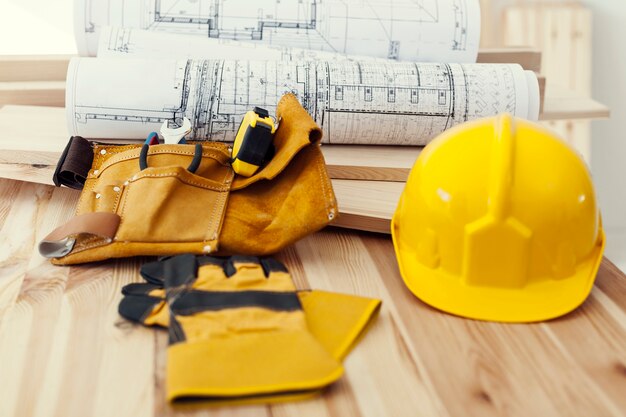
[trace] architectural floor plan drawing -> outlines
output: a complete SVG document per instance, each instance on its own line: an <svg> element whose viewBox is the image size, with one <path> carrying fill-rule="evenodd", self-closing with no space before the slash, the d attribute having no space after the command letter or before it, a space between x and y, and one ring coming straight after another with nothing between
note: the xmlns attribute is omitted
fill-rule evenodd
<svg viewBox="0 0 626 417"><path fill-rule="evenodd" d="M504 112L531 119L538 118L539 92L536 76L515 64L420 64L393 62L349 61L325 62L218 60L171 60L76 58L71 61L67 81L66 106L70 134L91 138L144 138L151 131L157 131L164 120L180 121L184 116L191 120L193 127L191 138L221 141L232 141L243 115L254 106L260 106L274 113L276 104L284 93L293 92L323 130L325 143L423 145L447 128L465 121Z"/></svg>
<svg viewBox="0 0 626 417"><path fill-rule="evenodd" d="M206 38L223 39L375 57L407 61L452 62L476 62L480 33L480 11L479 0L140 0L131 2L123 0L75 0L75 29L79 54L95 56L101 27L113 26L198 35Z"/></svg>
<svg viewBox="0 0 626 417"><path fill-rule="evenodd" d="M104 26L100 28L97 52L97 56L104 58L158 58L181 59L221 59L279 61L334 61L354 59L386 62L387 58L378 58L366 56L340 54L336 52L322 51L285 46L256 43L225 39L217 39L174 33L150 31L142 29L125 28Z"/></svg>

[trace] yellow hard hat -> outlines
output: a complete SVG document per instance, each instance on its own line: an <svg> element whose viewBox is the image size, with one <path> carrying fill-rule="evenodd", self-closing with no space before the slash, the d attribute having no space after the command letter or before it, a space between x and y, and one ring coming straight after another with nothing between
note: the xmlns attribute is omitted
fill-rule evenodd
<svg viewBox="0 0 626 417"><path fill-rule="evenodd" d="M605 238L593 185L586 164L570 146L537 124L503 114L498 116L465 123L443 133L423 150L412 169L392 221L392 236L401 274L406 284L415 295L429 305L453 314L476 319L509 322L529 322L549 319L568 313L583 302L591 290L604 250Z"/></svg>

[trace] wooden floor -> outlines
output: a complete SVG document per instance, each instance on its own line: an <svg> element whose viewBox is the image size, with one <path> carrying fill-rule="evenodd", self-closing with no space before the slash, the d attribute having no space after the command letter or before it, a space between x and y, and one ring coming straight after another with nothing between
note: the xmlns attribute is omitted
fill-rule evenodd
<svg viewBox="0 0 626 417"><path fill-rule="evenodd" d="M380 317L345 362L346 375L320 397L305 402L218 408L174 409L163 401L166 333L130 324L117 315L121 285L140 280L137 271L142 259L115 261L80 267L53 267L35 252L36 243L53 228L70 218L79 193L74 190L0 179L0 416L100 416L131 417L166 415L203 416L487 416L626 416L626 277L605 259L591 295L581 308L562 318L538 325L509 325L472 321L440 313L417 300L401 282L389 236L330 229L312 236L279 254L295 276L299 286L378 297L384 301Z"/></svg>

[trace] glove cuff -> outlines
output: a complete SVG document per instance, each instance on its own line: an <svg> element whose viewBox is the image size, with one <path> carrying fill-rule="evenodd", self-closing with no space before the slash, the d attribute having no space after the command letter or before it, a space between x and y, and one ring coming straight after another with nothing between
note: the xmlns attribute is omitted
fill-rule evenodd
<svg viewBox="0 0 626 417"><path fill-rule="evenodd" d="M235 337L217 337L207 341L173 344L168 349L167 374L167 398L171 401L187 398L223 399L271 394L295 393L320 389L336 381L343 373L343 366L336 360L308 333L296 331L281 331L250 334L240 334Z"/></svg>
<svg viewBox="0 0 626 417"><path fill-rule="evenodd" d="M316 338L321 345L337 360L343 360L350 351L359 341L379 312L381 304L381 300L352 295L316 290L311 291L300 291L298 295L306 315L308 329Z"/></svg>

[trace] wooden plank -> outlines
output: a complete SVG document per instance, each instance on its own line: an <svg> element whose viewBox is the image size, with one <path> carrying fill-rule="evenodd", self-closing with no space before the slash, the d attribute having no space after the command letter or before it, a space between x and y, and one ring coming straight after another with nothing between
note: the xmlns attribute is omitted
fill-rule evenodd
<svg viewBox="0 0 626 417"><path fill-rule="evenodd" d="M8 150L22 150L31 151L56 152L63 149L69 138L64 108L36 106L8 105L0 109L0 128L5 133L0 136L0 146ZM30 144L36 144L37 148L33 149Z"/></svg>
<svg viewBox="0 0 626 417"><path fill-rule="evenodd" d="M138 272L140 258L105 263L98 266L81 266L69 268L73 276L64 295L67 311L66 316L69 324L64 334L66 348L59 352L58 362L64 364L62 373L51 376L58 388L55 399L75 399L56 402L55 415L62 416L73 415L116 416L137 414L146 417L150 416L153 402L154 360L153 336L151 331L128 323L119 316L117 309L121 296L120 290L123 285L139 280ZM89 397L90 401L80 401Z"/></svg>
<svg viewBox="0 0 626 417"><path fill-rule="evenodd" d="M370 181L358 181L334 179L332 181L340 212L340 215L333 224L334 226L383 233L390 233L391 220L401 194L404 188L404 183L398 182Z"/></svg>
<svg viewBox="0 0 626 417"><path fill-rule="evenodd" d="M613 264L609 262L605 262L604 268L600 272L598 276L599 278L595 286L604 294L608 297L610 301L616 305L618 310L626 313L626 280L620 279L622 271Z"/></svg>
<svg viewBox="0 0 626 417"><path fill-rule="evenodd" d="M610 117L610 111L608 107L590 98L578 96L573 96L568 94L561 96L552 96L546 94L543 111L540 115L539 119L543 121L550 120L566 120L579 119L583 120L594 119L605 119Z"/></svg>
<svg viewBox="0 0 626 417"><path fill-rule="evenodd" d="M343 166L338 166L328 165L327 168L330 178L356 180L385 181L405 182L407 178L410 168L384 167L371 167L351 166L347 165ZM327 155L325 151L323 155Z"/></svg>
<svg viewBox="0 0 626 417"><path fill-rule="evenodd" d="M152 335L148 330L137 329L120 319L117 313L117 306L121 297L120 286L137 279L138 259L120 261L114 268L110 265L64 268L55 267L36 253L37 242L54 227L66 221L72 214L78 195L67 190L43 187L47 194L54 189L50 200L33 197L34 203L21 198L14 202L15 210L26 215L34 210L40 212L44 221L31 221L29 227L15 222L14 227L21 227L22 233L11 233L17 240L24 240L29 247L26 257L35 259L39 265L24 274L18 297L3 319L0 329L0 356L4 362L9 358L12 365L3 368L3 377L0 383L3 391L17 394L0 404L1 415L80 416L136 415L151 416L151 384L153 380ZM14 246L6 254L14 259L21 257ZM36 239L27 239L30 233L36 234ZM3 236L7 236L9 231L3 230ZM13 182L3 181L0 185Z"/></svg>
<svg viewBox="0 0 626 417"><path fill-rule="evenodd" d="M61 301L69 273L69 269L58 269L46 262L37 268L26 273L19 296L15 306L15 313L22 312L29 319L25 328L30 330L25 345L29 349L25 353L30 363L23 363L22 367L31 366L35 369L45 370L49 361L50 352L48 348L54 339L59 319L59 313L61 309ZM44 380L39 373L23 373L19 390L20 395L16 400L15 415L34 415L37 402L37 397L44 388Z"/></svg>
<svg viewBox="0 0 626 417"><path fill-rule="evenodd" d="M22 164L0 163L0 178L9 179L47 185L54 185L52 179L54 171L54 165L41 165L35 166L28 164Z"/></svg>
<svg viewBox="0 0 626 417"><path fill-rule="evenodd" d="M539 49L525 47L490 48L483 48L479 50L477 58L477 63L516 63L522 66L525 70L529 70L537 73L541 73L541 67L542 53Z"/></svg>
<svg viewBox="0 0 626 417"><path fill-rule="evenodd" d="M28 106L6 106L0 110L0 131L5 132L0 137L0 163L15 164L15 172L26 169L26 165L35 166L27 169L35 169L39 166L56 165L69 137L65 121L65 113L63 109L46 107ZM422 147L391 146L323 145L322 148L331 178L379 180L386 181L405 181L412 166ZM6 174L14 171L9 165L5 165L2 171ZM20 178L10 175L5 178ZM23 126L31 126L25 130ZM38 120L35 125L32 120Z"/></svg>
<svg viewBox="0 0 626 417"><path fill-rule="evenodd" d="M21 82L0 82L0 107L7 104L43 106L63 107L65 104L65 81L31 81Z"/></svg>
<svg viewBox="0 0 626 417"><path fill-rule="evenodd" d="M24 274L29 268L37 266L41 261L40 257L34 257L30 246L39 237L37 227L42 221L42 214L50 198L50 188L33 183L19 183L17 191L9 185L2 185L9 188L0 196L13 198L7 199L2 209L6 211L6 217L0 229L0 273L3 277L0 281L0 321L2 318L2 314L13 304L24 279ZM14 204L15 201L20 201L24 207ZM28 229L31 233L27 235L22 229ZM66 195L65 189L58 195ZM69 219L68 214L63 219Z"/></svg>
<svg viewBox="0 0 626 417"><path fill-rule="evenodd" d="M374 180L387 181L406 181L409 173L422 148L422 147L388 146L337 145L323 145L322 149L330 177L337 179Z"/></svg>
<svg viewBox="0 0 626 417"><path fill-rule="evenodd" d="M31 81L65 81L69 62L72 57L71 55L3 55L0 59L0 82Z"/></svg>
<svg viewBox="0 0 626 417"><path fill-rule="evenodd" d="M587 374L592 376L594 381L599 388L598 395L604 398L608 403L612 403L613 413L619 415L619 409L626 410L626 398L623 394L621 384L624 378L623 370L626 363L626 353L623 348L626 344L626 334L618 328L626 329L625 313L621 311L621 317L616 317L607 306L603 299L607 297L598 287L594 287L590 296L585 303L584 308L578 309L568 315L570 320L576 320L578 326L575 333L565 321L559 320L543 324L544 330L553 340L558 349L565 356L576 362ZM590 351L602 351L604 355L594 356L585 354ZM603 280L606 275L602 269L596 279ZM581 332L587 336L581 339L576 338Z"/></svg>
<svg viewBox="0 0 626 417"><path fill-rule="evenodd" d="M56 270L43 259L33 250L36 244L49 230L49 225L67 221L73 213L65 210L59 212L53 208L60 206L67 207L74 204L76 200L68 201L66 197L73 194L64 189L52 194L50 187L29 183L1 180L0 190L9 192L0 194L8 207L2 207L4 220L0 232L0 312L0 357L9 359L4 359L3 377L0 381L0 390L10 396L0 403L0 415L26 415L23 411L32 404L33 390L23 391L19 386L42 387L33 378L40 379L42 369L24 375L21 371L31 363L40 364L39 360L47 355L48 344L46 342L51 336L47 329L53 324L57 309L55 299L66 278L63 271ZM24 350L30 343L40 346L40 351L35 354L35 350ZM43 284L51 298L44 296L39 290ZM39 329L35 333L31 332L31 326ZM24 396L29 396L26 405L25 400ZM36 314L41 315L35 321Z"/></svg>

